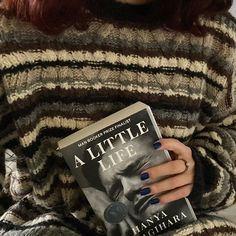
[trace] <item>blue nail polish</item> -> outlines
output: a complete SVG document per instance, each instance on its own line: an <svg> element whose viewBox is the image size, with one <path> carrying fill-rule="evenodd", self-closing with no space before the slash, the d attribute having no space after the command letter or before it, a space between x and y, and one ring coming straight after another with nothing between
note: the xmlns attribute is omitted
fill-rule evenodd
<svg viewBox="0 0 236 236"><path fill-rule="evenodd" d="M161 147L161 143L159 142L155 142L153 145L154 149L159 149Z"/></svg>
<svg viewBox="0 0 236 236"><path fill-rule="evenodd" d="M151 189L149 188L143 188L145 189L141 189L140 194L142 195L146 195L150 193L151 191Z"/></svg>
<svg viewBox="0 0 236 236"><path fill-rule="evenodd" d="M140 175L140 179L143 181L149 178L149 174L146 172L145 172Z"/></svg>
<svg viewBox="0 0 236 236"><path fill-rule="evenodd" d="M153 198L148 202L152 205L157 204L160 202L160 199L158 198Z"/></svg>

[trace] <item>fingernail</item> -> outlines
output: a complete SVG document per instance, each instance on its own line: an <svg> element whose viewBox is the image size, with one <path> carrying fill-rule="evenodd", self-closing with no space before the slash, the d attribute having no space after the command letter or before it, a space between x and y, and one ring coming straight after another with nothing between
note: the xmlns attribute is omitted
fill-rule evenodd
<svg viewBox="0 0 236 236"><path fill-rule="evenodd" d="M159 149L161 147L161 143L160 142L157 142L153 143L154 150L155 149Z"/></svg>
<svg viewBox="0 0 236 236"><path fill-rule="evenodd" d="M149 178L149 176L148 172L145 172L140 175L140 179L143 181Z"/></svg>
<svg viewBox="0 0 236 236"><path fill-rule="evenodd" d="M160 202L160 199L158 198L153 198L148 202L152 205L157 204Z"/></svg>
<svg viewBox="0 0 236 236"><path fill-rule="evenodd" d="M143 188L145 189L141 189L140 194L142 195L146 195L150 193L151 191L151 189L149 188Z"/></svg>

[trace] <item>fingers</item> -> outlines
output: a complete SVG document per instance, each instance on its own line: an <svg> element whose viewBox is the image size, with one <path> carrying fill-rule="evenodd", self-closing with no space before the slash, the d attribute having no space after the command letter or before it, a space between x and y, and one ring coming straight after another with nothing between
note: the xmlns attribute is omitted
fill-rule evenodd
<svg viewBox="0 0 236 236"><path fill-rule="evenodd" d="M190 184L178 188L171 191L163 194L158 197L159 201L159 203L163 204L178 200L182 198L187 197L189 196L192 190L193 186L194 185Z"/></svg>
<svg viewBox="0 0 236 236"><path fill-rule="evenodd" d="M162 139L157 142L153 145L155 149L162 150L168 150L169 152L173 152L174 160L155 166L151 167L147 169L141 174L141 178L144 182L143 188L141 190L140 195L153 195L153 199L151 200L151 204L162 203L166 203L172 201L177 200L181 198L186 197L191 193L193 186L194 177L195 171L194 167L195 163L192 157L192 152L190 148L176 139L168 138L170 139Z"/></svg>
<svg viewBox="0 0 236 236"><path fill-rule="evenodd" d="M151 181L153 181L159 178L160 177L170 175L171 172L171 175L178 174L183 172L186 170L186 166L184 161L182 160L174 160L163 164L151 167L147 169L146 169L144 173L148 173L149 179Z"/></svg>
<svg viewBox="0 0 236 236"><path fill-rule="evenodd" d="M179 199L189 196L191 192L193 187L193 182L189 180L193 177L177 175L179 176L177 176L172 178L168 178L157 183L145 186L141 191L141 195L153 195L153 197L150 201L150 204L156 204L158 203L163 204L178 200Z"/></svg>
<svg viewBox="0 0 236 236"><path fill-rule="evenodd" d="M183 186L192 184L193 182L193 177L190 172L189 174L184 173L171 177L169 177L161 181L150 184L145 184L143 189L141 190L141 194L144 195L147 193L151 195L160 194L164 192L176 189Z"/></svg>
<svg viewBox="0 0 236 236"><path fill-rule="evenodd" d="M158 142L154 143L154 147L159 150L166 150L171 151L176 155L177 155L179 159L184 157L186 160L186 157L190 157L192 156L192 152L191 149L179 141L179 140L171 138L167 138L169 139L160 139Z"/></svg>

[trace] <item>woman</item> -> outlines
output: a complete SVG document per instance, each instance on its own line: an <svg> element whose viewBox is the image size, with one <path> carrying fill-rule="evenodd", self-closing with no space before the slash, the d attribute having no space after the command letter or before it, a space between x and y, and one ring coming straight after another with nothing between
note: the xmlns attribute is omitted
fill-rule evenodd
<svg viewBox="0 0 236 236"><path fill-rule="evenodd" d="M231 0L166 1L156 0L59 0L3 0L0 22L1 42L0 66L1 70L0 91L0 140L1 149L0 169L1 203L0 234L9 235L53 234L68 235L87 235L106 234L99 219L93 213L65 163L61 154L56 149L57 141L83 127L139 100L150 105L164 138L153 144L154 148L170 150L174 158L171 162L150 168L140 174L143 180L171 174L169 178L144 187L142 191L153 195L169 189L168 194L163 194L153 200L152 204L161 204L189 196L199 221L168 233L172 235L235 235L236 227L233 223L214 216L213 212L231 205L235 202L236 194L235 175L235 143L236 139L235 124L236 26L236 21L227 11L232 4ZM6 172L7 163L3 159L5 149L11 149L16 155L16 168Z"/></svg>

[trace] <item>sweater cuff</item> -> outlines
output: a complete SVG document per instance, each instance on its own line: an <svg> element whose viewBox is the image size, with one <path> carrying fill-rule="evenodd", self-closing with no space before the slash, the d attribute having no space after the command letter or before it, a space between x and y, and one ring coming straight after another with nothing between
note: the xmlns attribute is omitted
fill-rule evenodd
<svg viewBox="0 0 236 236"><path fill-rule="evenodd" d="M188 197L188 198L194 207L199 207L201 202L202 197L205 189L205 185L204 170L204 166L201 159L201 156L195 148L191 148L192 152L192 156L195 162L195 171L193 188L191 193Z"/></svg>

